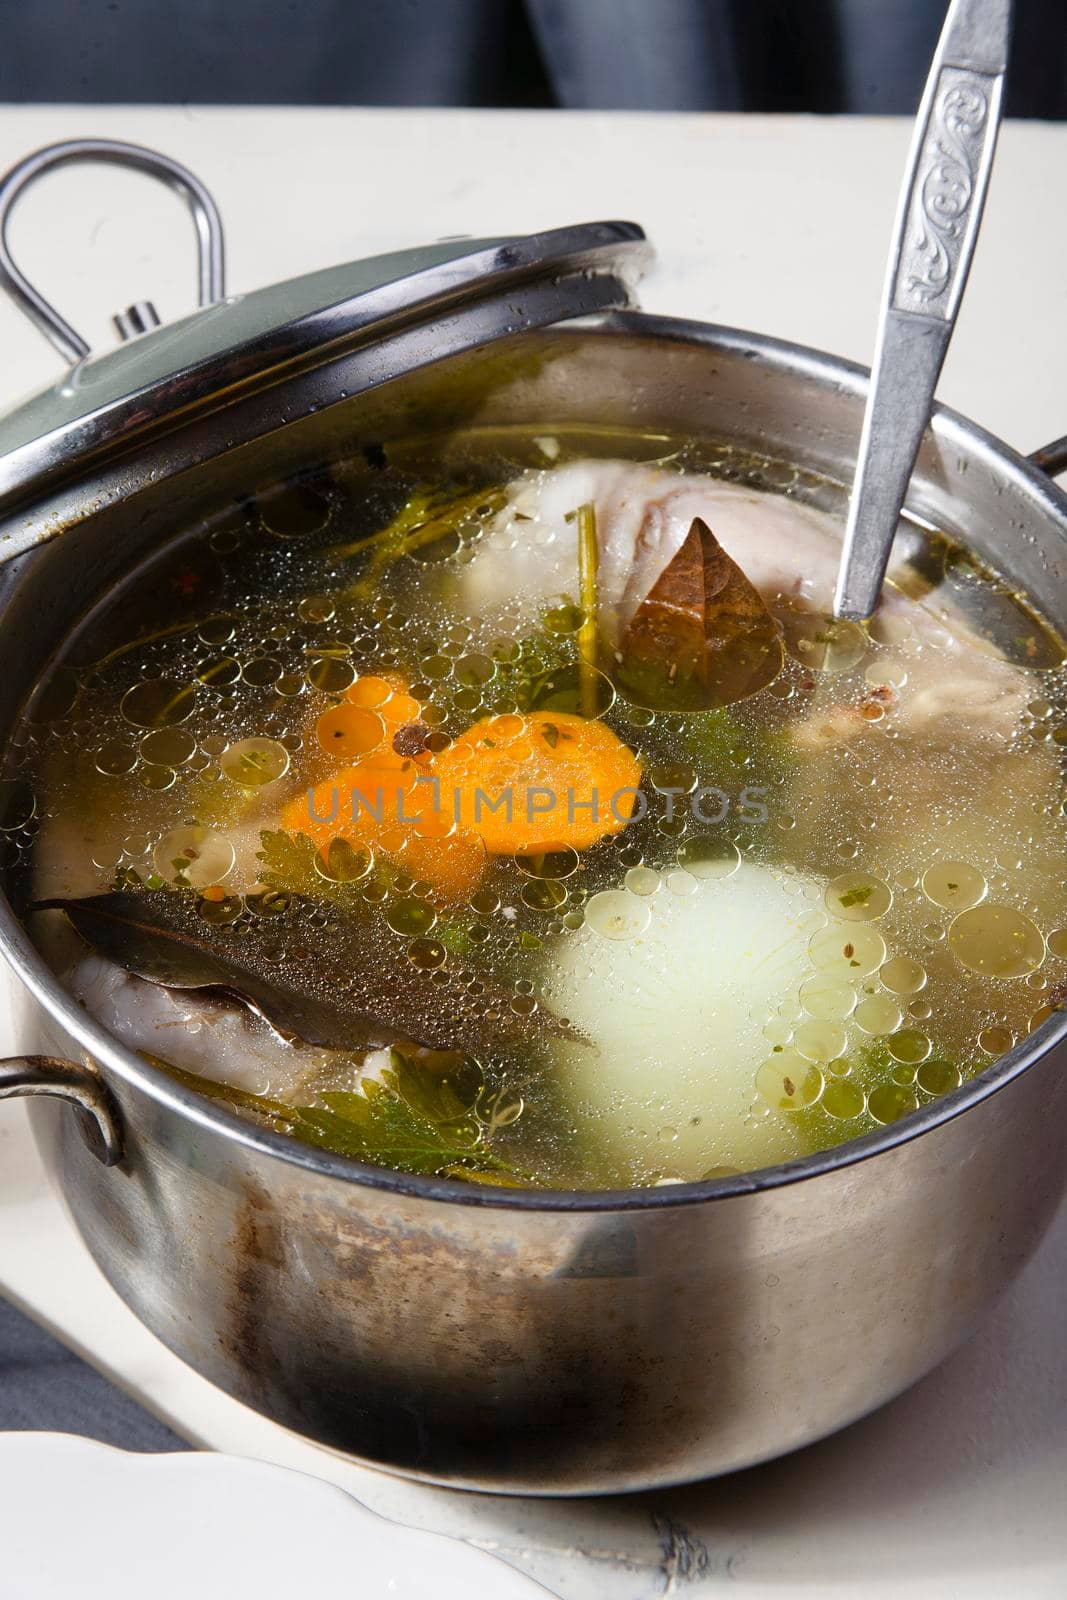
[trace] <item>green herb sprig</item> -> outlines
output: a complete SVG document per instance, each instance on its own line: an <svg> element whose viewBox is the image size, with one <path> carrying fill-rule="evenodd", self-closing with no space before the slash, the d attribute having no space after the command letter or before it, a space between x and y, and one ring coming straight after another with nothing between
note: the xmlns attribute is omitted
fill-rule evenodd
<svg viewBox="0 0 1067 1600"><path fill-rule="evenodd" d="M252 1114L271 1127L315 1147L406 1173L449 1176L508 1186L523 1185L530 1181L489 1148L481 1126L437 1067L393 1051L391 1068L363 1081L356 1091L325 1091L314 1105L303 1106L256 1094L194 1074L152 1056L151 1060L188 1088Z"/></svg>

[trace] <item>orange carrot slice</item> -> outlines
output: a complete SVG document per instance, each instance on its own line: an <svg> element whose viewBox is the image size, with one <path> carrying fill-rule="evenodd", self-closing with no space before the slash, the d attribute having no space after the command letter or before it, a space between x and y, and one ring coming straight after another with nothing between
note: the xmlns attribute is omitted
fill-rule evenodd
<svg viewBox="0 0 1067 1600"><path fill-rule="evenodd" d="M397 673L360 677L343 699L319 716L315 730L320 747L347 763L307 795L296 797L283 809L282 827L308 835L323 852L335 837L373 846L417 880L428 881L447 898L461 898L475 890L489 855L523 854L571 846L578 851L622 829L633 815L642 770L636 757L604 723L564 713L507 714L481 719L437 756L420 745L421 708Z"/></svg>
<svg viewBox="0 0 1067 1600"><path fill-rule="evenodd" d="M641 777L640 762L604 723L565 713L535 712L522 716L506 714L480 720L433 761L433 774L438 782L442 811L451 816L461 831L476 833L490 854L528 853L570 846L580 851L602 838L620 832L634 814Z"/></svg>
<svg viewBox="0 0 1067 1600"><path fill-rule="evenodd" d="M338 771L308 794L296 797L282 810L281 825L287 832L307 834L322 852L338 837L377 848L417 881L426 881L448 898L462 898L473 892L486 866L486 851L479 838L458 829L448 816L436 809L433 784L417 784L422 773L416 761L382 753Z"/></svg>

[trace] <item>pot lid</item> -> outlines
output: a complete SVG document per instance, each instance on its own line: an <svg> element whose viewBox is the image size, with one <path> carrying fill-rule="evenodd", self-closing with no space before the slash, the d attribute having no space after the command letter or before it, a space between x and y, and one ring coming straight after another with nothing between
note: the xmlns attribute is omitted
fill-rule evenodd
<svg viewBox="0 0 1067 1600"><path fill-rule="evenodd" d="M388 348L388 359L345 365L346 387L332 391L319 383L316 409L460 351L558 321L633 306L633 291L652 254L639 225L622 221L589 222L519 237L447 240L329 268L243 295L223 296L222 232L214 203L192 173L154 152L109 141L73 141L29 156L0 183L0 284L74 364L63 379L0 418L0 512L6 512L54 482L78 480L108 461L226 407L226 428L216 432L217 452L271 431L301 411L290 407L294 381L356 352ZM6 218L22 190L42 172L73 160L115 161L162 177L183 195L194 215L200 243L200 310L162 327L152 306L144 302L115 317L126 344L94 357L82 340L15 268L6 244ZM6 531L1 560L15 555L48 533L31 517L23 533Z"/></svg>

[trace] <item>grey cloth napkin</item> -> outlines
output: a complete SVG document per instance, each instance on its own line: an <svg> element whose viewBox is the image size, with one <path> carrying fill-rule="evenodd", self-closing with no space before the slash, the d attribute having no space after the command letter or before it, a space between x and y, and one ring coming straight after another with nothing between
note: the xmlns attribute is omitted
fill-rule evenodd
<svg viewBox="0 0 1067 1600"><path fill-rule="evenodd" d="M75 1433L128 1450L146 1452L176 1451L191 1448L165 1425L9 1303L0 1298L0 1431L31 1430Z"/></svg>

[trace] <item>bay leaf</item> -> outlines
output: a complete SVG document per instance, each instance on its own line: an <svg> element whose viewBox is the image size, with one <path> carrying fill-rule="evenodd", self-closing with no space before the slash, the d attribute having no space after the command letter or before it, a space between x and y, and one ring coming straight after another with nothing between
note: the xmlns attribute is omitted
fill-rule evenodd
<svg viewBox="0 0 1067 1600"><path fill-rule="evenodd" d="M775 680L785 660L779 630L758 592L701 518L696 518L684 542L637 609L622 640L612 675L629 700L649 709L687 712L720 708L752 696Z"/></svg>
<svg viewBox="0 0 1067 1600"><path fill-rule="evenodd" d="M491 1054L547 1036L580 1039L575 1029L542 1006L527 1016L511 1010L510 996L484 982L478 997L467 992L467 974L443 983L407 960L402 943L382 948L384 929L344 918L323 919L320 903L300 896L277 896L270 915L249 915L234 923L214 924L199 915L197 895L179 890L130 888L91 897L40 901L32 909L62 911L91 948L145 981L231 999L258 1014L282 1036L329 1049L363 1051L409 1041L434 1050Z"/></svg>

